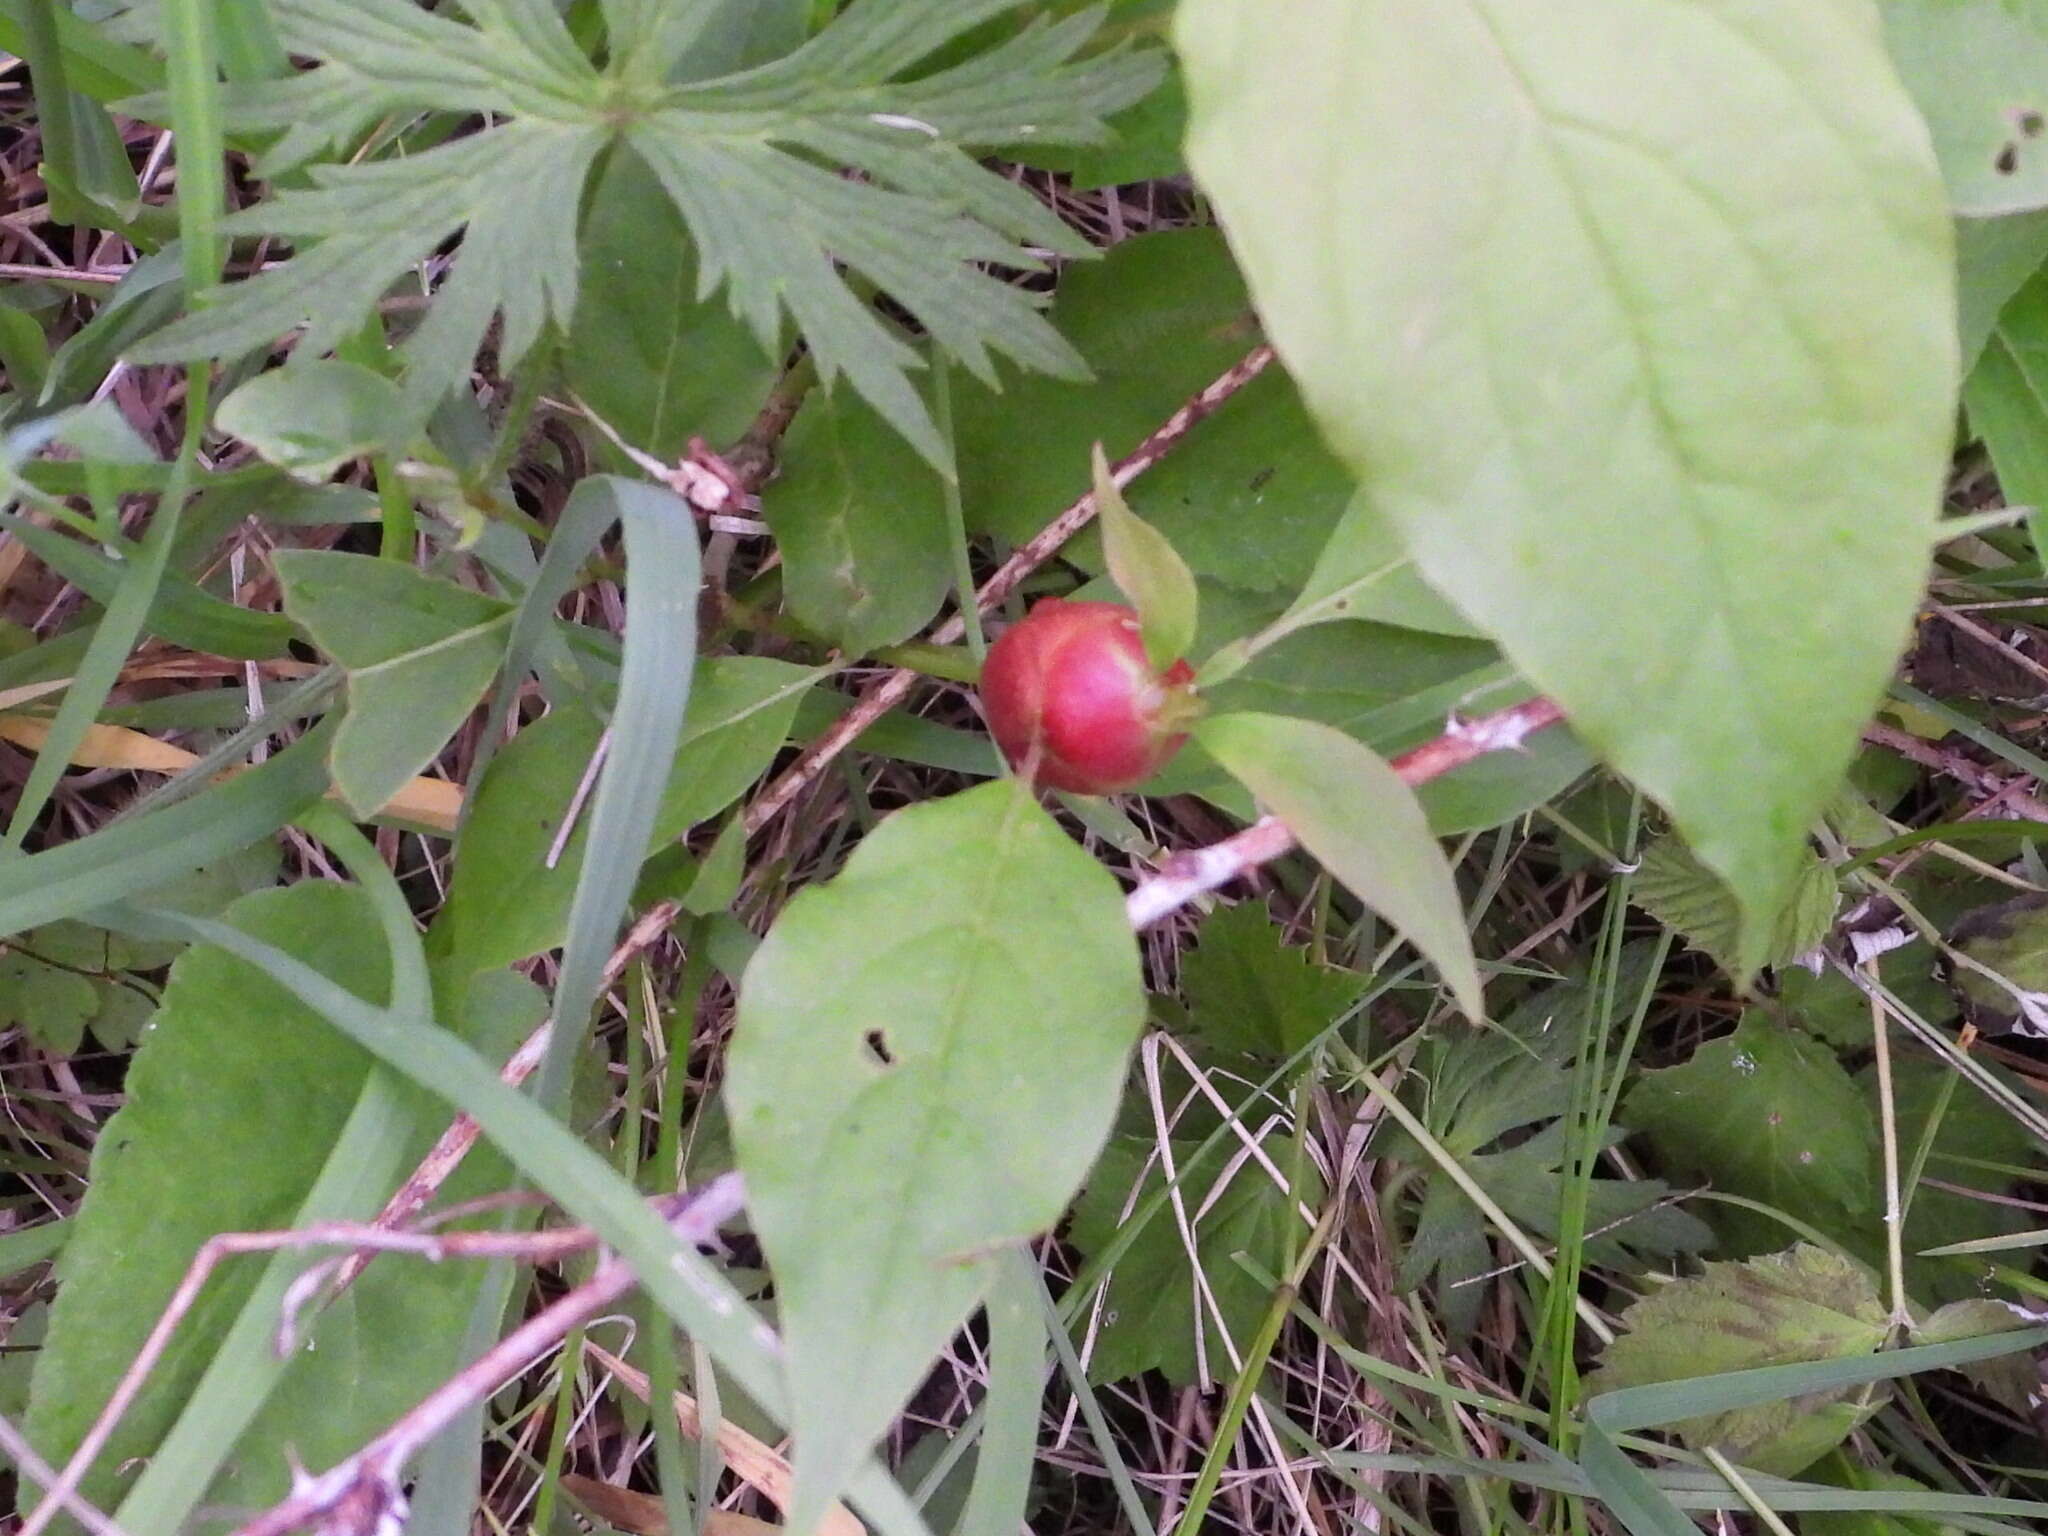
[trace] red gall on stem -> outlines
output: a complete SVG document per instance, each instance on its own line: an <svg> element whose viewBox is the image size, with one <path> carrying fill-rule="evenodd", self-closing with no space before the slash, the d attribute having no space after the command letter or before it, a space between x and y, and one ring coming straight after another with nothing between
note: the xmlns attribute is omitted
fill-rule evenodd
<svg viewBox="0 0 2048 1536"><path fill-rule="evenodd" d="M1200 708L1192 690L1193 669L1183 659L1160 671L1147 658L1137 615L1123 604L1044 598L993 644L986 659L979 692L996 742L1016 769L1041 786L1082 794L1108 794L1130 789L1155 774L1178 750Z"/></svg>

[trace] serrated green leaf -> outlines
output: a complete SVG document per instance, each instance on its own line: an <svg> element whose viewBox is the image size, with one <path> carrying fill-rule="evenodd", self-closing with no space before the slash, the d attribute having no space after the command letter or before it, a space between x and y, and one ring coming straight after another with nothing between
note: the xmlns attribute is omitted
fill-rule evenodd
<svg viewBox="0 0 2048 1536"><path fill-rule="evenodd" d="M2028 0L1879 0L1886 45L1903 81L1926 119L1955 210L1973 216L2004 214L2048 205L2048 35L2048 16Z"/></svg>
<svg viewBox="0 0 2048 1536"><path fill-rule="evenodd" d="M1919 590L1951 447L1956 381L1952 231L1926 134L1861 3L1667 5L1650 14L1628 0L1445 8L1322 0L1277 9L1248 0L1187 0L1175 20L1192 106L1189 161L1223 217L1276 347L1341 454L1404 536L1423 575L1503 646L1603 757L1669 807L1697 854L1738 892L1747 971L1791 880L1799 842L1831 793L1893 665Z"/></svg>
<svg viewBox="0 0 2048 1536"><path fill-rule="evenodd" d="M1197 729L1196 739L1362 901L1385 918L1435 964L1469 1018L1483 1018L1481 986L1455 881L1412 790L1375 753L1333 728L1287 716L1238 713L1207 718Z"/></svg>
<svg viewBox="0 0 2048 1536"><path fill-rule="evenodd" d="M687 230L650 171L634 156L616 156L597 183L585 221L578 303L563 346L562 364L573 391L631 444L663 460L681 459L695 435L721 447L742 434L776 376L776 360L722 307L699 297L697 267Z"/></svg>
<svg viewBox="0 0 2048 1536"><path fill-rule="evenodd" d="M273 557L287 612L348 672L348 709L334 737L329 761L336 788L359 817L373 815L434 758L481 699L504 657L514 611L512 606L392 561L328 551L280 550Z"/></svg>
<svg viewBox="0 0 2048 1536"><path fill-rule="evenodd" d="M1725 970L1739 977L1741 916L1734 892L1694 857L1680 838L1666 835L1646 848L1629 893L1634 903L1713 958ZM1813 950L1828 935L1839 901L1838 881L1832 868L1809 850L1801 857L1798 877L1786 901L1765 928L1767 942L1755 957L1764 966L1784 966Z"/></svg>
<svg viewBox="0 0 2048 1536"><path fill-rule="evenodd" d="M1876 1127L1872 1108L1831 1050L1753 1010L1730 1036L1702 1045L1684 1065L1644 1073L1622 1101L1619 1119L1648 1138L1667 1177L1699 1176L1714 1187L1762 1202L1825 1231L1850 1231L1858 1220L1874 1220ZM1706 1213L1733 1253L1744 1256L1782 1245L1789 1231L1782 1224L1741 1208L1716 1205Z"/></svg>
<svg viewBox="0 0 2048 1536"><path fill-rule="evenodd" d="M1093 490L1110 575L1139 614L1148 656L1155 665L1164 668L1186 657L1194 642L1198 619L1198 597L1194 576L1168 540L1131 511L1111 476L1099 442L1092 448Z"/></svg>
<svg viewBox="0 0 2048 1536"><path fill-rule="evenodd" d="M932 1356L988 1291L999 1247L1053 1226L1109 1133L1128 1054L1145 1015L1137 952L1114 881L1012 780L898 811L867 836L838 878L799 893L775 924L744 975L725 1091L751 1215L773 1270L784 1329L797 1446L795 1528L825 1506L922 1376Z"/></svg>
<svg viewBox="0 0 2048 1536"><path fill-rule="evenodd" d="M166 990L163 1011L128 1072L126 1105L108 1125L95 1151L94 1178L63 1261L48 1343L37 1362L28 1431L40 1449L62 1461L100 1409L202 1242L218 1232L274 1229L292 1222L364 1086L367 1056L250 968L205 947L181 957ZM288 1484L287 1444L318 1466L346 1453L448 1372L479 1270L382 1260L314 1326L315 1348L297 1357L216 1496L257 1506L281 1496ZM231 1261L184 1324L86 1482L89 1497L109 1507L133 1480L120 1466L155 1449L196 1384L264 1265L260 1258ZM352 887L314 882L245 899L230 919L261 937L283 944L323 973L374 996L386 986L382 939L368 902ZM503 1164L487 1150L459 1177L471 1195L503 1181ZM494 1040L519 1022L516 1012L487 1025ZM423 1116L426 1137L440 1127Z"/></svg>
<svg viewBox="0 0 2048 1536"><path fill-rule="evenodd" d="M780 454L786 470L763 494L762 509L785 560L785 591L792 616L851 656L913 636L936 614L952 584L952 545L941 482L928 464L873 408L848 392L813 392L792 425Z"/></svg>
<svg viewBox="0 0 2048 1536"><path fill-rule="evenodd" d="M1030 193L986 171L968 151L1027 133L1054 145L1099 139L1104 114L1139 98L1159 77L1158 55L1116 50L1076 59L1100 19L1090 13L1028 29L958 63L914 73L932 52L1018 0L911 0L843 12L811 41L778 59L716 79L669 83L665 76L712 13L637 12L630 32L613 35L603 75L583 56L552 9L512 25L497 7L475 12L475 27L399 0L277 0L272 7L284 44L320 67L238 89L231 102L241 126L283 133L259 168L270 175L356 137L385 115L481 113L489 126L406 157L314 167L310 186L285 189L225 221L230 232L288 237L303 244L294 258L236 286L132 352L137 359L240 354L304 325L299 350L319 355L355 333L387 286L459 232L463 243L425 319L405 344L408 401L424 413L462 377L496 315L500 365L516 365L548 325L569 328L578 298L578 214L587 177L609 150L628 147L660 184L695 241L698 300L724 286L731 312L768 352L793 318L827 382L842 374L934 464L946 450L907 372L919 363L913 347L847 284L852 274L884 292L976 376L992 378L992 351L1028 367L1078 375L1080 362L1037 313L1032 296L987 268L1035 266L1034 248L1081 256L1087 249Z"/></svg>
<svg viewBox="0 0 2048 1536"><path fill-rule="evenodd" d="M217 427L248 442L262 458L309 484L322 484L350 460L377 451L402 452L411 433L400 389L391 381L359 364L331 359L315 359L287 368L273 369L247 381L222 400L215 417Z"/></svg>
<svg viewBox="0 0 2048 1536"><path fill-rule="evenodd" d="M1604 1005L1624 1010L1649 982L1647 954L1630 951L1611 993L1575 978L1533 992L1504 1022L1484 1030L1428 1040L1410 1080L1421 1093L1417 1111L1438 1143L1518 1225L1541 1241L1559 1235L1566 1184L1563 1122L1574 1098L1569 1062L1586 1026L1587 1011ZM1483 1228L1474 1222L1470 1200L1453 1180L1430 1173L1397 1279L1404 1288L1435 1282L1435 1305L1454 1336L1467 1336L1477 1324L1482 1290L1471 1282L1497 1263ZM1702 1221L1668 1203L1672 1190L1660 1181L1593 1177L1586 1186L1583 1255L1590 1265L1637 1269L1644 1257L1663 1258L1708 1247L1713 1235ZM1430 1167L1406 1136L1393 1136L1382 1152Z"/></svg>
<svg viewBox="0 0 2048 1536"><path fill-rule="evenodd" d="M1196 1254L1192 1262L1177 1223L1169 1213L1154 1218L1119 1257L1100 1305L1082 1315L1094 1346L1088 1358L1089 1380L1107 1383L1159 1369L1175 1387L1199 1381L1198 1361L1206 1357L1212 1377L1226 1373L1230 1356L1208 1306L1199 1299L1191 1263L1199 1263L1231 1344L1241 1353L1271 1300L1270 1292L1235 1260L1240 1252L1269 1272L1285 1267L1293 1233L1306 1231L1296 1207L1303 1202L1316 1209L1325 1191L1315 1170L1304 1166L1302 1182L1290 1195L1253 1160L1211 1159L1180 1184L1181 1196L1194 1229ZM1121 1136L1106 1149L1075 1206L1070 1238L1085 1257L1109 1245L1130 1210L1157 1194L1165 1178L1153 1142ZM1194 1143L1175 1142L1175 1170L1187 1169ZM1267 1146L1276 1163L1285 1166L1285 1144ZM1198 1318L1206 1354L1197 1355Z"/></svg>
<svg viewBox="0 0 2048 1536"><path fill-rule="evenodd" d="M1700 1276L1670 1283L1623 1311L1623 1331L1603 1354L1601 1369L1586 1382L1590 1394L1768 1366L1836 1359L1874 1352L1885 1339L1889 1318L1865 1269L1806 1244L1789 1250L1741 1263L1709 1263ZM1713 1446L1740 1464L1783 1476L1793 1476L1838 1444L1881 1406L1887 1394L1881 1387L1818 1392L1763 1405L1679 1421L1671 1427L1692 1447Z"/></svg>
<svg viewBox="0 0 2048 1536"><path fill-rule="evenodd" d="M1317 965L1307 951L1287 945L1281 930L1256 901L1215 909L1200 925L1196 948L1182 960L1181 979L1192 1029L1217 1049L1256 1056L1287 1057L1299 1050L1360 999L1368 982L1361 973Z"/></svg>

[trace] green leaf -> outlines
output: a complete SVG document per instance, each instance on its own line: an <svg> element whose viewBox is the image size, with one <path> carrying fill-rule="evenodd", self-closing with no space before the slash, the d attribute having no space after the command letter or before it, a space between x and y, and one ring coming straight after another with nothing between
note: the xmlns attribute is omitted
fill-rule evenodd
<svg viewBox="0 0 2048 1536"><path fill-rule="evenodd" d="M1150 1221L1118 1258L1100 1306L1083 1313L1084 1330L1092 1323L1093 1349L1087 1360L1089 1380L1108 1383L1158 1368L1175 1387L1200 1381L1199 1360L1206 1358L1212 1380L1228 1373L1230 1357L1207 1306L1199 1301L1189 1253L1175 1218L1168 1212ZM1196 1143L1175 1141L1173 1149L1181 1196L1195 1234L1195 1254L1224 1329L1238 1351L1245 1350L1272 1296L1234 1257L1242 1252L1267 1272L1283 1269L1306 1227L1296 1207L1305 1201L1313 1211L1324 1197L1324 1182L1310 1166L1291 1195L1250 1158L1207 1159L1195 1170L1189 1166ZM1159 1192L1165 1176L1150 1138L1120 1137L1110 1143L1075 1206L1070 1238L1085 1258L1113 1241L1129 1212ZM1266 1147L1276 1163L1285 1168L1288 1154L1284 1135ZM1198 1317L1204 1338L1202 1355L1197 1350Z"/></svg>
<svg viewBox="0 0 2048 1536"><path fill-rule="evenodd" d="M1667 1177L1699 1176L1715 1188L1762 1202L1829 1233L1846 1232L1874 1214L1876 1130L1871 1107L1831 1050L1753 1010L1730 1036L1702 1045L1684 1065L1644 1073L1622 1102L1619 1119L1648 1138ZM1739 1256L1777 1248L1789 1229L1754 1212L1716 1204L1708 1215Z"/></svg>
<svg viewBox="0 0 2048 1536"><path fill-rule="evenodd" d="M1459 9L1323 0L1275 8L1245 0L1187 0L1175 20L1192 106L1189 161L1223 217L1275 345L1325 429L1435 588L1492 635L1602 757L1669 807L1696 854L1732 886L1744 911L1743 972L1792 883L1798 844L1831 795L1892 666L1919 591L1951 446L1956 373L1952 234L1925 128L1892 72L1864 6L1843 0L1765 9L1580 0L1539 8L1488 1Z"/></svg>
<svg viewBox="0 0 2048 1536"><path fill-rule="evenodd" d="M219 404L215 425L250 444L261 457L308 484L322 484L353 459L378 451L402 452L412 434L401 392L396 384L367 368L352 362L316 359L262 373L237 388Z"/></svg>
<svg viewBox="0 0 2048 1536"><path fill-rule="evenodd" d="M467 971L497 969L561 944L588 836L588 813L565 841L560 834L602 732L591 710L570 700L525 729L499 751L477 788L460 834L449 895L433 930L436 953ZM767 658L723 657L700 661L649 849L649 853L732 804L760 774L786 742L798 702L815 680L816 672ZM560 840L562 852L552 867L545 861Z"/></svg>
<svg viewBox="0 0 2048 1536"><path fill-rule="evenodd" d="M936 474L872 407L846 392L811 392L780 450L786 471L763 492L762 509L785 560L788 610L799 622L853 657L916 634L936 614L952 584L952 548L942 487Z"/></svg>
<svg viewBox="0 0 2048 1536"><path fill-rule="evenodd" d="M1400 535L1368 493L1353 496L1303 588L1280 623L1289 629L1340 619L1365 619L1452 635L1474 636L1479 633L1419 575Z"/></svg>
<svg viewBox="0 0 2048 1536"><path fill-rule="evenodd" d="M1085 361L1092 377L1084 384L1043 377L1008 377L1000 393L963 385L955 390L956 453L963 499L972 530L1018 544L1037 532L1061 509L1089 490L1089 448L1099 441L1112 460L1127 454L1192 395L1241 358L1259 338L1249 300L1226 245L1214 230L1186 230L1140 236L1114 246L1100 263L1063 272L1051 315ZM1133 484L1132 505L1179 539L1182 532L1156 513L1147 495L1147 477ZM1186 446L1197 447L1206 426ZM1266 465L1255 461L1244 478Z"/></svg>
<svg viewBox="0 0 2048 1536"><path fill-rule="evenodd" d="M86 1025L99 1010L101 1000L89 979L68 969L52 965L12 945L0 959L0 1025L21 1027L41 1048L63 1056L78 1052ZM32 945L36 936L33 932L22 941Z"/></svg>
<svg viewBox="0 0 2048 1536"><path fill-rule="evenodd" d="M1198 620L1198 597L1193 574L1163 535L1132 513L1113 479L1099 443L1092 448L1094 494L1110 574L1139 614L1148 656L1155 666L1165 668L1186 657L1193 644Z"/></svg>
<svg viewBox="0 0 2048 1536"><path fill-rule="evenodd" d="M1483 1018L1481 985L1454 877L1413 793L1377 755L1335 729L1287 716L1240 713L1209 718L1197 728L1196 739L1359 898L1391 923L1436 966L1469 1018Z"/></svg>
<svg viewBox="0 0 2048 1536"><path fill-rule="evenodd" d="M1928 1304L1961 1301L1981 1294L1983 1276L1968 1263L1919 1256L1931 1248L2020 1232L2033 1224L2026 1211L2004 1202L2013 1191L2013 1176L1999 1169L2034 1167L2039 1153L2027 1130L1939 1062L1910 1058L1893 1062L1893 1093L1901 1159L1910 1170L1936 1108L1942 1115L1921 1178L1909 1186L1903 1237L1909 1286L1915 1299ZM1882 1262L1881 1231L1869 1226L1857 1251L1873 1264ZM1874 1066L1858 1074L1858 1087L1874 1110L1878 1103Z"/></svg>
<svg viewBox="0 0 2048 1536"><path fill-rule="evenodd" d="M1981 1026L2002 1031L2018 1027L2029 1033L2048 1029L2048 897L2029 893L1967 912L1953 924L1948 940L1960 953L2010 983L2010 988L1969 967L1957 966L1951 980Z"/></svg>
<svg viewBox="0 0 2048 1536"><path fill-rule="evenodd" d="M329 551L279 550L273 557L287 612L348 672L348 710L335 734L330 760L335 786L358 816L371 816L436 757L487 689L505 652L514 610L506 604L392 561Z"/></svg>
<svg viewBox="0 0 2048 1536"><path fill-rule="evenodd" d="M2048 206L2048 69L2048 16L2027 0L1879 0L1887 45L1901 78L1925 117L1956 212L1980 217Z"/></svg>
<svg viewBox="0 0 2048 1536"><path fill-rule="evenodd" d="M1624 1330L1603 1356L1601 1369L1585 1383L1589 1393L1598 1393L1769 1366L1835 1359L1873 1353L1884 1340L1889 1320L1868 1273L1861 1266L1802 1244L1785 1252L1738 1263L1709 1263L1700 1276L1670 1283L1623 1311ZM1672 1427L1692 1447L1715 1446L1741 1465L1792 1477L1832 1449L1883 1404L1885 1391L1868 1387L1816 1392L1768 1404L1681 1420Z"/></svg>
<svg viewBox="0 0 2048 1536"><path fill-rule="evenodd" d="M725 1092L754 1224L772 1266L786 1336L799 1486L789 1525L803 1529L894 1416L933 1356L988 1291L1000 1247L1055 1225L1108 1133L1144 1007L1137 952L1114 880L1011 780L898 811L867 836L838 878L799 893L772 929L744 975Z"/></svg>
<svg viewBox="0 0 2048 1536"><path fill-rule="evenodd" d="M1250 1055L1282 1058L1292 1056L1360 1000L1368 981L1361 973L1317 965L1308 951L1287 945L1282 932L1258 902L1246 902L1233 907L1217 907L1201 924L1196 948L1181 961L1181 979L1193 1030L1217 1049Z"/></svg>
<svg viewBox="0 0 2048 1536"><path fill-rule="evenodd" d="M1666 835L1647 847L1629 893L1634 903L1685 938L1691 946L1708 954L1725 970L1738 974L1741 918L1733 892L1720 879L1696 860L1680 838ZM1832 868L1811 851L1802 852L1799 876L1788 901L1774 916L1766 931L1767 945L1756 957L1765 967L1785 966L1818 946L1829 932L1839 901L1838 881Z"/></svg>
<svg viewBox="0 0 2048 1536"><path fill-rule="evenodd" d="M1563 1117L1573 1105L1572 1059L1592 1009L1612 1010L1591 1027L1603 1029L1651 982L1646 954L1630 951L1611 992L1579 978L1536 990L1499 1026L1429 1038L1415 1063L1411 1090L1421 1092L1417 1112L1438 1143L1518 1225L1541 1241L1559 1236L1567 1184ZM1455 1336L1467 1336L1477 1324L1482 1290L1471 1282L1497 1264L1485 1230L1474 1221L1469 1197L1403 1135L1391 1137L1382 1151L1428 1170L1412 1238L1403 1254L1398 1279L1403 1288L1434 1282L1436 1308ZM1645 1256L1662 1258L1707 1247L1713 1235L1701 1221L1669 1204L1671 1189L1660 1181L1594 1177L1586 1185L1583 1258L1592 1265L1635 1270Z"/></svg>
<svg viewBox="0 0 2048 1536"><path fill-rule="evenodd" d="M61 1265L49 1340L37 1364L28 1432L40 1449L62 1461L95 1417L203 1241L219 1232L272 1229L292 1223L364 1087L366 1055L248 966L202 946L177 961L158 1020L128 1070L125 1106L107 1126L95 1151L94 1177ZM289 1481L285 1445L318 1466L343 1455L448 1372L479 1270L384 1258L314 1326L313 1349L298 1355L215 1495L230 1502L261 1506L282 1495ZM262 1271L264 1260L243 1257L218 1273L86 1481L87 1496L108 1507L133 1478L118 1469L131 1457L149 1455L173 1422ZM322 973L375 996L387 985L382 940L367 901L351 886L314 882L245 899L230 914L247 931L287 946ZM489 1153L460 1174L457 1200L503 1183L503 1164ZM496 1036L519 1024L502 991L485 1006L506 1016L489 1027Z"/></svg>
<svg viewBox="0 0 2048 1536"><path fill-rule="evenodd" d="M1959 330L1965 376L1973 370L2007 302L2048 262L2048 209L2025 214L1983 219L1957 219L1956 226Z"/></svg>
<svg viewBox="0 0 2048 1536"><path fill-rule="evenodd" d="M954 64L917 72L932 52L1018 0L913 0L847 11L793 53L720 78L669 84L665 70L692 41L705 13L640 12L614 36L602 75L548 9L513 27L487 9L475 28L400 0L279 0L271 7L284 46L320 67L236 90L234 120L252 132L283 131L258 168L270 176L363 134L384 115L482 114L489 126L408 156L314 167L308 186L286 188L224 221L227 232L289 237L301 254L218 295L131 354L138 359L239 355L304 325L299 351L317 356L355 334L389 286L458 232L462 245L426 318L405 344L408 401L429 408L464 376L495 315L501 317L499 364L513 368L548 326L570 328L579 296L578 218L585 182L609 152L629 147L660 184L695 243L698 300L724 286L731 312L770 354L793 318L827 382L841 374L934 464L946 449L907 374L919 361L908 341L848 285L850 277L884 292L973 374L992 379L991 351L1029 367L1078 374L1079 361L1037 313L1031 295L989 269L1037 266L1034 248L1081 256L1088 250L1033 194L986 171L968 150L1030 134L1048 143L1088 143L1102 136L1102 115L1139 98L1159 78L1159 56L1120 49L1075 60L1100 19L1090 13L1028 30Z"/></svg>
<svg viewBox="0 0 2048 1536"><path fill-rule="evenodd" d="M729 444L743 432L776 377L775 359L722 307L699 298L697 261L683 223L650 171L635 157L619 156L599 178L585 221L581 250L583 270L575 311L561 359L571 388L630 443L663 460L681 459L696 435L715 445Z"/></svg>
<svg viewBox="0 0 2048 1536"><path fill-rule="evenodd" d="M1964 398L1971 427L1989 452L2007 505L2033 507L2032 523L2038 540L2048 524L2048 277L2038 274L2023 284L2003 307L1966 382Z"/></svg>

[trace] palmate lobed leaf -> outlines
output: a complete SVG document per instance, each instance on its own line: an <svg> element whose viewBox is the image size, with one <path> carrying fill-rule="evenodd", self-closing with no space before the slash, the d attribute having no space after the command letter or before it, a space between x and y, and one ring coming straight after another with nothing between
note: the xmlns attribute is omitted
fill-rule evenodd
<svg viewBox="0 0 2048 1536"><path fill-rule="evenodd" d="M909 375L919 357L850 285L842 267L886 293L975 375L993 382L993 353L1052 373L1086 374L1079 358L1037 312L1037 301L986 268L1033 268L1035 248L1082 256L1087 248L1034 197L978 166L967 148L1013 141L1080 144L1104 137L1103 116L1141 97L1160 77L1158 55L1115 49L1075 61L1099 20L1093 13L1028 28L984 52L905 81L897 79L940 47L1019 0L864 0L784 58L722 79L675 85L662 78L691 32L656 8L622 7L606 73L578 52L552 7L521 0L469 6L473 27L396 0L275 0L281 33L293 51L322 60L319 69L231 93L237 123L285 132L261 168L272 174L354 140L376 120L439 112L489 115L493 126L401 159L313 167L310 187L284 189L226 221L228 231L319 242L257 278L217 291L212 302L132 351L138 362L247 353L304 324L303 351L325 351L362 324L387 286L458 232L464 237L443 291L406 347L411 400L428 408L462 375L495 315L503 314L502 364L516 365L547 323L568 327L577 299L579 193L607 148L625 145L656 175L697 245L699 299L723 287L732 311L772 350L788 317L800 328L827 382L841 374L927 457L942 463L945 447Z"/></svg>
<svg viewBox="0 0 2048 1536"><path fill-rule="evenodd" d="M1669 807L1691 846L1735 891L1744 911L1744 972L1792 879L1799 842L1832 794L1908 628L1950 455L1957 373L1951 221L1927 130L1886 59L1873 9L1861 0L1485 1L1441 8L1372 0L1186 0L1175 19L1192 105L1189 162L1220 210L1276 347L1335 445L1404 536L1423 574L1502 646L1605 758Z"/></svg>

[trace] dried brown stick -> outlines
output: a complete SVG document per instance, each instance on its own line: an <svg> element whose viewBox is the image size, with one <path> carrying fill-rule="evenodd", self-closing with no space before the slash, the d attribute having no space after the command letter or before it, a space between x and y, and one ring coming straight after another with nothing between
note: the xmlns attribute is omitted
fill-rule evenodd
<svg viewBox="0 0 2048 1536"><path fill-rule="evenodd" d="M0 1453L13 1462L24 1485L18 1489L18 1496L26 1495L28 1482L50 1491L48 1498L61 1500L61 1508L79 1521L94 1536L125 1536L120 1526L95 1506L74 1491L61 1489L61 1476L45 1462L17 1427L0 1414Z"/></svg>
<svg viewBox="0 0 2048 1536"><path fill-rule="evenodd" d="M402 1524L407 1509L399 1482L404 1466L422 1447L472 1405L490 1395L556 1347L576 1327L589 1322L619 1300L636 1282L631 1266L615 1257L601 1264L591 1279L531 1316L492 1347L431 1392L369 1443L325 1473L299 1478L289 1498L236 1529L232 1536L284 1536L297 1529L371 1530L390 1520ZM714 1240L719 1226L737 1214L744 1201L739 1175L726 1173L678 1202L669 1223L682 1242L700 1244Z"/></svg>
<svg viewBox="0 0 2048 1536"><path fill-rule="evenodd" d="M595 1235L583 1227L539 1233L461 1232L441 1234L392 1230L379 1223L325 1222L289 1230L218 1234L203 1244L101 1411L62 1470L15 1536L37 1536L70 1500L92 1464L138 1396L215 1269L229 1257L307 1247L345 1247L358 1250L351 1260L368 1250L405 1252L435 1262L448 1258L518 1257L534 1263L557 1259L595 1246ZM286 1293L280 1327L279 1352L285 1351L309 1288L303 1275ZM665 1216L681 1199L674 1196L663 1208Z"/></svg>

